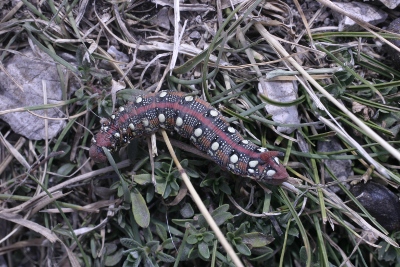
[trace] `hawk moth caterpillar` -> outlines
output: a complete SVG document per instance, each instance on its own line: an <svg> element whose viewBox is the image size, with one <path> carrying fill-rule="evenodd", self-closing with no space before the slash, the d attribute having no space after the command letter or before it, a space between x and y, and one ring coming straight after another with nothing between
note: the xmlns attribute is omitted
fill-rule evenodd
<svg viewBox="0 0 400 267"><path fill-rule="evenodd" d="M113 152L134 138L150 135L162 128L168 131L175 131L181 136L190 140L192 144L200 150L206 152L217 164L235 174L268 183L279 184L287 180L289 175L283 165L279 163L278 156L281 152L273 151L268 151L243 138L234 128L230 126L219 112L207 102L194 96L174 91L161 91L159 92L136 96L133 101L124 106L119 107L116 112L111 115L110 119L101 118L101 130L93 140L89 151L90 157L96 162L105 162L107 159L102 147L106 148Z"/></svg>

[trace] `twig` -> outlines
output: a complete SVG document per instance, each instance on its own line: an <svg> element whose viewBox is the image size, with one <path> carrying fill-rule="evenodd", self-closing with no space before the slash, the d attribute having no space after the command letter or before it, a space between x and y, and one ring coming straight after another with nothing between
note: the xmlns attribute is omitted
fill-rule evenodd
<svg viewBox="0 0 400 267"><path fill-rule="evenodd" d="M169 143L169 138L165 130L161 130L161 132L165 141L169 151L176 165L180 172L181 176L189 191L194 201L202 214L208 223L211 229L213 230L219 241L225 249L227 253L231 258L235 265L239 267L244 267L244 266L234 251L232 247L228 242L218 226L215 222L211 215L208 211L200 197L195 189L186 173L180 164L180 163L176 156L173 148L170 142Z"/></svg>

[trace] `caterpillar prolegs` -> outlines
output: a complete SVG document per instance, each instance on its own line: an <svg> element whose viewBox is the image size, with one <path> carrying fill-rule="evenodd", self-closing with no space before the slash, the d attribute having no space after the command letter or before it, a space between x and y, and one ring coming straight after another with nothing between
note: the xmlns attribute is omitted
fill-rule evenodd
<svg viewBox="0 0 400 267"><path fill-rule="evenodd" d="M138 96L130 103L121 107L108 119L101 119L101 130L92 141L89 153L91 158L96 162L103 162L107 160L102 147L106 148L113 152L134 138L151 134L162 128L168 131L175 131L181 136L190 140L194 146L210 155L215 162L232 173L268 183L279 184L288 179L288 174L284 166L280 164L278 159L279 151L268 151L243 138L234 128L229 125L220 113L207 102L193 96L173 91L161 91L161 92Z"/></svg>

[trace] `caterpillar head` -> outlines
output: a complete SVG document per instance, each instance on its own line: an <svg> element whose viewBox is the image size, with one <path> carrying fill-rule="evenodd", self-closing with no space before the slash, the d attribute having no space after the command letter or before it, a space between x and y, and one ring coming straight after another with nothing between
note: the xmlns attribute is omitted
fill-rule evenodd
<svg viewBox="0 0 400 267"><path fill-rule="evenodd" d="M259 164L258 168L259 176L259 180L266 183L273 184L280 184L288 179L289 176L285 168L279 161L277 157L281 153L277 151L267 151L260 154L260 158L263 162L263 164Z"/></svg>
<svg viewBox="0 0 400 267"><path fill-rule="evenodd" d="M101 126L102 124L101 131L92 139L92 143L89 152L90 157L96 162L99 163L106 162L107 158L104 152L102 147L104 147L111 150L115 149L115 144L113 134L110 133L112 129L109 129L110 122L106 119L101 119Z"/></svg>
<svg viewBox="0 0 400 267"><path fill-rule="evenodd" d="M91 146L89 150L89 154L92 159L97 163L106 162L107 160L107 158L102 148L102 145L97 145L100 143L102 143L102 141L100 141L105 139L98 136L100 135L99 133L96 137L96 139L93 139ZM107 147L106 145L105 147ZM109 144L109 141L108 142Z"/></svg>

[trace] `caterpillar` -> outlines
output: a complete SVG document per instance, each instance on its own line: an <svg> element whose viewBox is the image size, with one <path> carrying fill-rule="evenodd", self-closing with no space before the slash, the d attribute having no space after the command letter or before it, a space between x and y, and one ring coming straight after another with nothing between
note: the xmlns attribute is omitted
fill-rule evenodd
<svg viewBox="0 0 400 267"><path fill-rule="evenodd" d="M288 179L288 174L285 168L279 161L277 157L281 153L276 151L269 151L265 148L256 145L250 141L243 138L234 128L229 125L221 114L207 102L194 96L174 91L161 91L159 92L136 96L132 102L120 107L112 114L110 119L101 118L101 129L93 139L89 152L91 158L96 162L105 162L107 159L102 147L106 148L113 152L134 138L152 134L162 128L168 131L175 131L181 136L190 140L192 144L200 150L206 152L217 164L235 174L268 183L279 184Z"/></svg>

